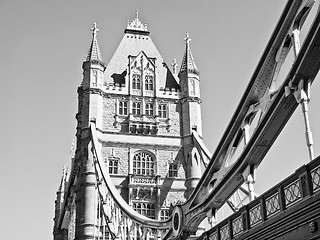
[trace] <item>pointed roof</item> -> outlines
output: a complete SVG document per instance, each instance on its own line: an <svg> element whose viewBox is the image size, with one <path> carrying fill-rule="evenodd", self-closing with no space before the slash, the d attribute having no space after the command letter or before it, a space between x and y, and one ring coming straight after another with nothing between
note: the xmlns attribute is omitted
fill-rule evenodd
<svg viewBox="0 0 320 240"><path fill-rule="evenodd" d="M190 40L189 35L187 32L186 37L185 39L184 39L186 43L186 48L184 56L182 62L180 70L179 75L183 73L193 73L197 75L200 73L197 68L191 52L190 45L191 38Z"/></svg>
<svg viewBox="0 0 320 240"><path fill-rule="evenodd" d="M104 80L105 83L114 83L113 74L117 74L120 75L127 71L128 67L128 57L135 57L142 53L150 59L153 59L155 65L155 69L157 78L157 88L174 88L179 89L178 78L175 73L174 76L170 70L164 62L165 62L149 35L149 32L147 32L145 27L144 31L140 24L134 25L136 24L130 25L139 19L137 15L135 20L127 25L124 36L110 61L106 67L104 74L105 77ZM136 28L135 26L139 26L141 27Z"/></svg>
<svg viewBox="0 0 320 240"><path fill-rule="evenodd" d="M127 28L125 29L125 33L129 33L145 35L149 35L150 32L149 32L147 28L147 24L145 23L144 25L139 19L139 13L137 9L136 12L136 17L133 21L129 22L128 20L127 24Z"/></svg>
<svg viewBox="0 0 320 240"><path fill-rule="evenodd" d="M91 45L87 55L85 61L97 61L103 63L103 62L100 51L97 39L97 32L100 30L96 27L96 23L94 23L93 26L93 28L91 28L92 34L93 35Z"/></svg>

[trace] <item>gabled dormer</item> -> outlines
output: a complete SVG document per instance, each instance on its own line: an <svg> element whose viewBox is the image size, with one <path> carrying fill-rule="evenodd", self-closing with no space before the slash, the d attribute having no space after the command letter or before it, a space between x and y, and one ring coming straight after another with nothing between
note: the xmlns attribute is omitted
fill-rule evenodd
<svg viewBox="0 0 320 240"><path fill-rule="evenodd" d="M178 83L178 78L176 74L172 74L171 72L152 40L146 24L142 23L137 12L135 19L127 23L124 36L106 68L104 75L104 85L108 93L139 96L161 97L178 99L180 94L180 87ZM140 87L136 85L132 86L132 83L138 81L133 79L133 73L135 78L139 78L136 74L140 74ZM148 82L146 86L146 81Z"/></svg>
<svg viewBox="0 0 320 240"><path fill-rule="evenodd" d="M129 62L129 79L130 93L131 95L148 96L155 96L156 83L157 79L156 78L156 68L155 64L156 58L148 57L144 51L142 51L136 56L128 56Z"/></svg>

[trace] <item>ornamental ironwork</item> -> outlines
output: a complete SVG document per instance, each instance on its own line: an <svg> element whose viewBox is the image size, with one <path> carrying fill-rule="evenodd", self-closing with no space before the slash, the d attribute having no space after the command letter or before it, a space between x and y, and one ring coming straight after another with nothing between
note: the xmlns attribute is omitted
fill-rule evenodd
<svg viewBox="0 0 320 240"><path fill-rule="evenodd" d="M315 192L320 190L320 167L318 167L316 168L311 171L311 175L312 181L313 191Z"/></svg>
<svg viewBox="0 0 320 240"><path fill-rule="evenodd" d="M233 236L236 236L243 232L243 225L242 216L239 216L239 217L233 220L232 223L232 228Z"/></svg>
<svg viewBox="0 0 320 240"><path fill-rule="evenodd" d="M218 232L216 232L212 233L209 237L209 240L218 240L217 233Z"/></svg>
<svg viewBox="0 0 320 240"><path fill-rule="evenodd" d="M249 210L250 226L253 226L257 224L262 221L261 209L261 205L259 204L253 208Z"/></svg>
<svg viewBox="0 0 320 240"><path fill-rule="evenodd" d="M220 239L223 240L228 240L229 238L229 227L230 226L227 225L223 226L220 230Z"/></svg>
<svg viewBox="0 0 320 240"><path fill-rule="evenodd" d="M280 194L276 193L266 199L265 201L266 209L266 213L267 217L271 216L280 211L279 196L279 195Z"/></svg>
<svg viewBox="0 0 320 240"><path fill-rule="evenodd" d="M285 201L285 205L288 206L295 203L301 199L302 197L300 189L300 186L299 179L289 185L284 188Z"/></svg>

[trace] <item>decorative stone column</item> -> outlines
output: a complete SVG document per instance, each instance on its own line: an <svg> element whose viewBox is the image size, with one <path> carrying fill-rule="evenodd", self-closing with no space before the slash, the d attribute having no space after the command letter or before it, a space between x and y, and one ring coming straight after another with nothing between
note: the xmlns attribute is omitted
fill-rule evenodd
<svg viewBox="0 0 320 240"><path fill-rule="evenodd" d="M77 192L77 205L76 212L77 210L76 219L76 231L75 240L83 240L94 239L95 228L96 218L96 177L93 164L92 144L91 141L82 148L82 152L80 157L81 165L79 176L79 188Z"/></svg>

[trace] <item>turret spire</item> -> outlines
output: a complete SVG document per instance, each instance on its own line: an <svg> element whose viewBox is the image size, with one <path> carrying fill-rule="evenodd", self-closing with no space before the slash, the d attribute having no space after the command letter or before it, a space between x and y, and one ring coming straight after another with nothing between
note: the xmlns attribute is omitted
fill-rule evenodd
<svg viewBox="0 0 320 240"><path fill-rule="evenodd" d="M100 51L97 39L97 32L100 30L97 27L96 23L94 23L93 26L93 28L91 28L92 34L92 42L90 48L86 57L85 61L96 61L103 62Z"/></svg>
<svg viewBox="0 0 320 240"><path fill-rule="evenodd" d="M190 40L189 35L190 34L186 33L186 37L184 38L186 45L185 54L183 58L179 74L181 74L185 72L188 73L193 73L197 75L199 75L199 72L197 68L190 49L190 44L191 38Z"/></svg>

